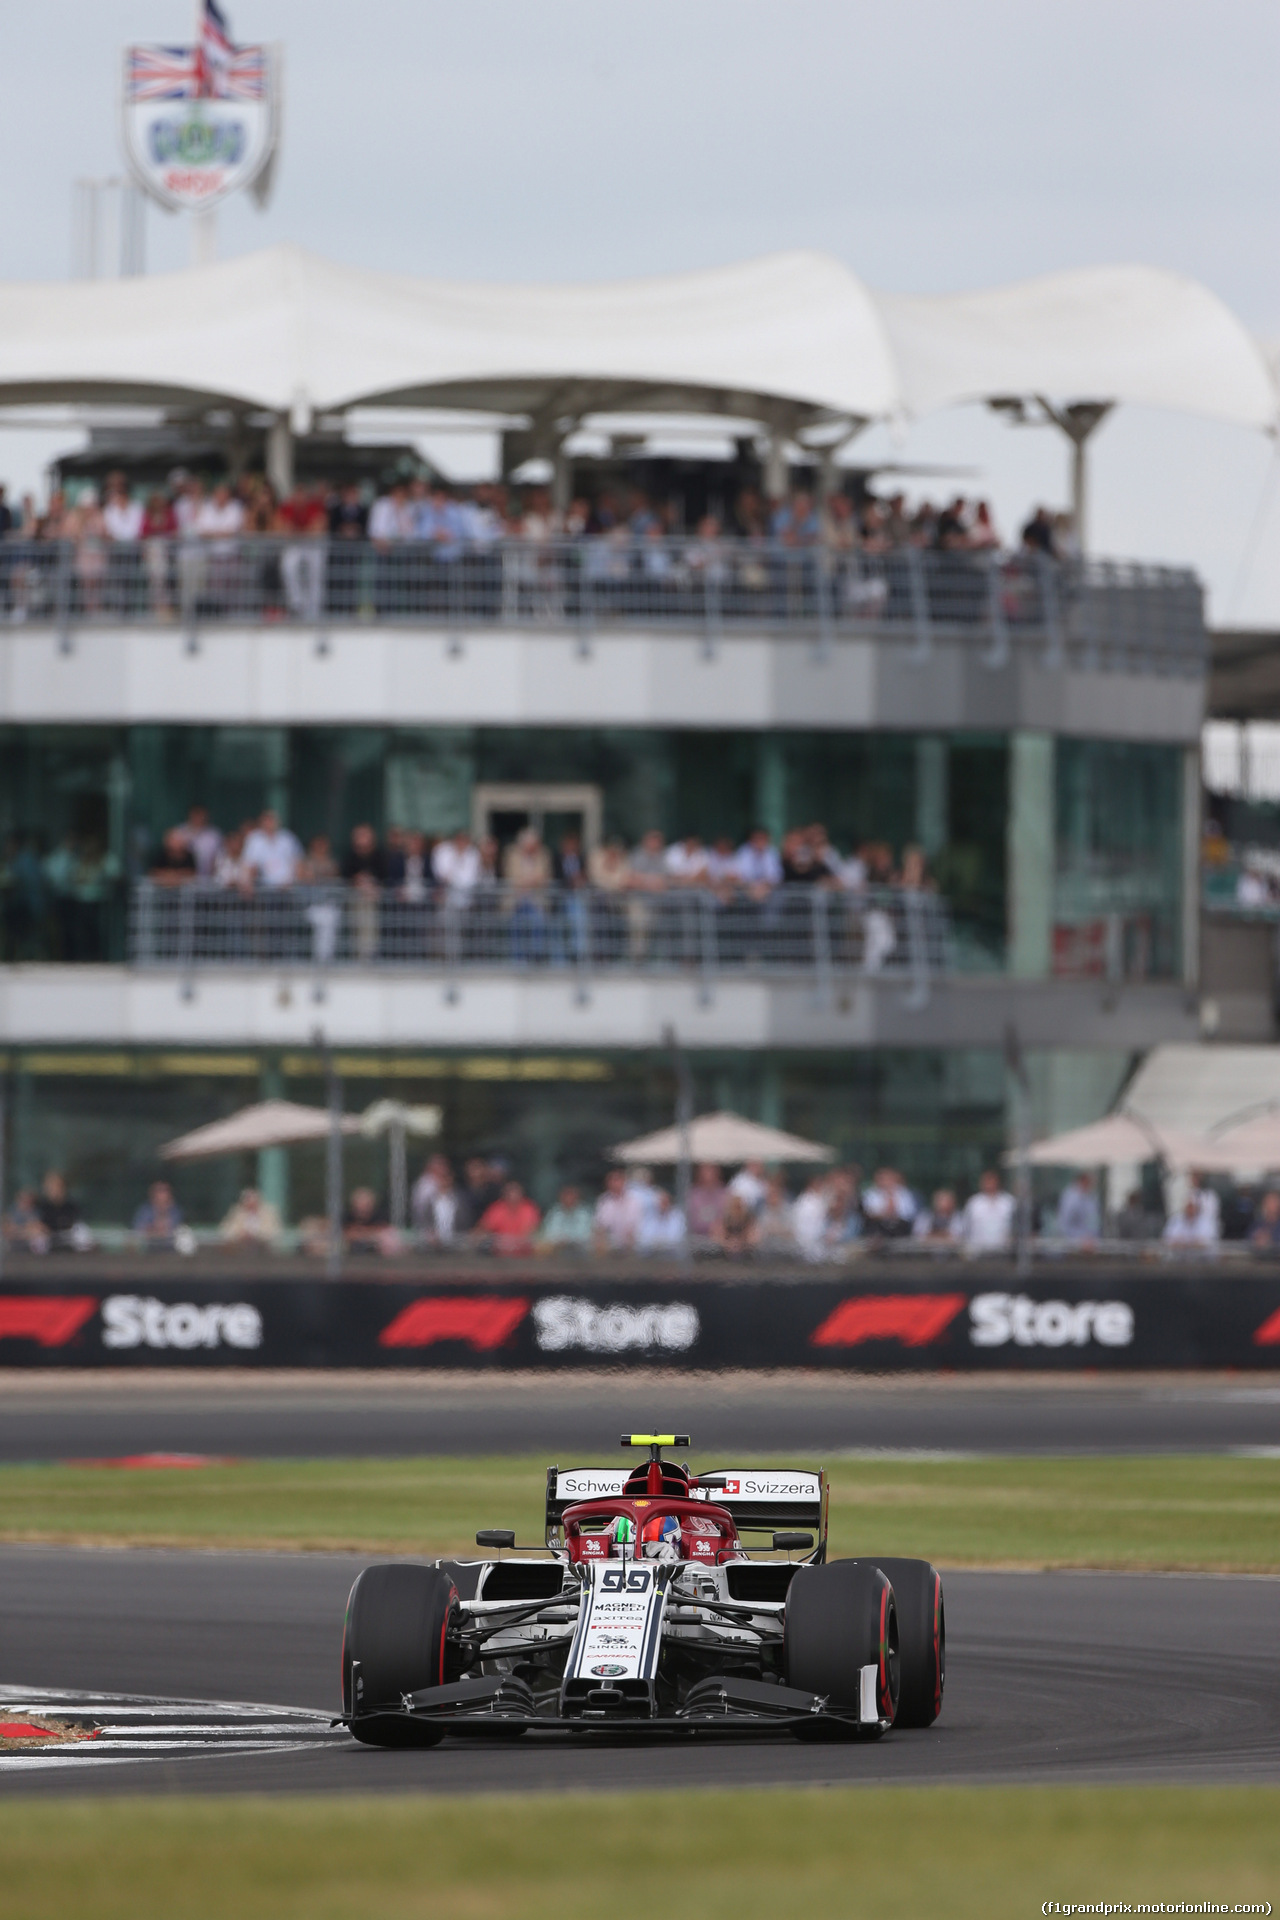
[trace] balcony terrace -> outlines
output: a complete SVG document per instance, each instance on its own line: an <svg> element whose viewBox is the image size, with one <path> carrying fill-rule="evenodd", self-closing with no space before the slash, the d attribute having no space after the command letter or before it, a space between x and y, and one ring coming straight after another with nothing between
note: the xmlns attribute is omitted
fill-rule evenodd
<svg viewBox="0 0 1280 1920"><path fill-rule="evenodd" d="M317 724L333 722L889 727L1031 727L1115 738L1194 740L1200 719L1208 651L1200 585L1189 571L1099 561L1055 562L1044 556L898 549L879 554L735 539L599 538L570 541L500 541L473 547L264 539L126 543L89 555L65 541L0 546L0 719L22 723L140 721Z"/></svg>

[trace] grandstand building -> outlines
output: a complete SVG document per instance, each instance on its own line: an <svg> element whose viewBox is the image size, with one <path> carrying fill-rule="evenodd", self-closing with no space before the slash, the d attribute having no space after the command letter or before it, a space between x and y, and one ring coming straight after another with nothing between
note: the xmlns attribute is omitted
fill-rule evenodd
<svg viewBox="0 0 1280 1920"><path fill-rule="evenodd" d="M1200 1035L1199 753L1208 649L1198 582L1178 571L1009 553L753 541L734 526L723 467L644 468L645 413L696 414L736 434L734 481L776 504L802 465L828 503L843 484L830 449L893 404L885 315L812 274L792 291L809 331L784 368L743 338L743 289L729 287L705 323L681 365L654 295L643 365L607 348L612 312L589 335L559 309L537 316L546 375L490 323L470 379L456 342L426 370L381 369L326 392L316 368L277 367L287 327L232 365L181 335L185 274L117 331L126 359L86 370L69 304L19 367L0 350L0 398L124 400L223 440L227 472L261 461L287 487L295 441L334 428L340 401L482 409L502 423L506 478L546 472L549 505L597 497L602 483L574 442L603 414L637 420L628 470L667 510L659 525L572 537L463 531L452 544L175 538L91 557L72 540L0 547L0 822L7 836L0 1032L7 1053L12 1184L63 1165L93 1220L127 1219L151 1177L160 1141L262 1095L322 1100L322 1040L356 1109L384 1093L442 1107L448 1151L504 1154L544 1205L564 1179L597 1185L607 1145L670 1120L681 1048L700 1108L727 1108L829 1143L843 1161L896 1164L915 1186L972 1181L1009 1141L1015 1069L1023 1069L1036 1133L1096 1118L1149 1047ZM253 897L153 880L165 833L200 804L224 831L272 811L305 845L324 835L341 864L354 828L511 843L531 823L551 846L576 833L585 859L611 839L741 843L821 822L842 860L886 847L899 883L723 891L495 890L461 900L439 886L369 897L330 879ZM293 1215L319 1207L320 1167L267 1153L259 1178ZM217 1162L183 1176L189 1216L215 1219L250 1169ZM98 848L98 886L58 892L56 851ZM248 267L206 269L254 316ZM904 852L922 849L930 885L901 885ZM866 393L832 371L843 354L880 384ZM303 303L356 301L329 273ZM93 289L127 307L137 287Z"/></svg>

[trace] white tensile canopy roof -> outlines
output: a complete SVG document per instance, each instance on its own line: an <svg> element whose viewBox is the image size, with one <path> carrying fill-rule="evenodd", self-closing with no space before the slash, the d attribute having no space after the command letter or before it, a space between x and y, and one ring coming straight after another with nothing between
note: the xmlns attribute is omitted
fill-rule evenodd
<svg viewBox="0 0 1280 1920"><path fill-rule="evenodd" d="M1214 294L1176 275L1141 267L1088 269L983 292L934 298L874 295L840 262L816 252L791 252L713 270L596 285L530 286L447 282L343 267L288 244L186 272L107 282L0 283L0 404L221 404L290 416L302 432L314 413L371 405L503 411L550 419L606 412L693 412L759 420L787 434L823 420L861 422L1009 395L1047 395L1060 402L1129 402L1187 410L1262 429L1277 419L1277 385L1262 348Z"/></svg>
<svg viewBox="0 0 1280 1920"><path fill-rule="evenodd" d="M826 1163L835 1157L831 1149L771 1127L764 1126L729 1112L722 1111L693 1118L688 1127L689 1159L721 1166L741 1164L750 1161L794 1163ZM614 1147L611 1157L626 1164L677 1164L684 1155L684 1132L676 1125Z"/></svg>
<svg viewBox="0 0 1280 1920"><path fill-rule="evenodd" d="M878 296L908 410L918 415L962 402L1008 396L1047 395L1066 402L1123 402L1197 413L1241 425L1265 428L1276 422L1277 394L1265 351L1227 307L1204 286L1173 273L1142 266L1117 266L1058 273L995 289L938 297Z"/></svg>
<svg viewBox="0 0 1280 1920"><path fill-rule="evenodd" d="M0 402L61 400L157 402L197 394L288 413L372 403L558 412L703 409L751 416L762 396L811 411L872 418L894 411L899 396L883 327L872 297L848 269L821 255L798 252L705 272L607 284L557 287L454 283L347 268L287 245L182 273L104 283L0 284Z"/></svg>
<svg viewBox="0 0 1280 1920"><path fill-rule="evenodd" d="M1280 1106L1280 1045L1170 1043L1153 1049L1145 1058L1126 1089L1125 1104L1136 1108L1163 1131L1220 1138L1242 1121Z"/></svg>

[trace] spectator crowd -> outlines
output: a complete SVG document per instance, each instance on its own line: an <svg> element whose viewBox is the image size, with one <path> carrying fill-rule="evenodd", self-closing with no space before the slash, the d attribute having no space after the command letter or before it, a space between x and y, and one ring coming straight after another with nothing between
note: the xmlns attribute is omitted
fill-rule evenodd
<svg viewBox="0 0 1280 1920"><path fill-rule="evenodd" d="M925 1206L893 1168L879 1168L866 1183L856 1164L816 1173L794 1194L781 1172L750 1161L725 1180L720 1168L707 1162L694 1168L685 1205L645 1167L610 1169L598 1194L592 1197L567 1184L544 1214L502 1157L472 1156L457 1175L448 1156L434 1152L410 1189L407 1222L393 1226L378 1192L366 1185L351 1191L341 1225L347 1252L392 1255L415 1249L469 1250L503 1256L569 1252L600 1255L701 1254L744 1258L755 1254L819 1261L844 1259L858 1242L873 1247L893 1241L972 1254L1008 1252L1013 1242L1014 1201L994 1171L984 1174L975 1193L961 1206L950 1188L939 1190ZM49 1171L38 1189L21 1188L4 1218L5 1243L26 1252L89 1251L96 1244L60 1172ZM133 1244L194 1254L198 1241L167 1180L156 1180L132 1217ZM284 1237L279 1213L253 1188L245 1188L223 1218L214 1237L223 1247L258 1250L280 1247ZM327 1247L328 1221L314 1216L301 1222L297 1239L304 1250L321 1254Z"/></svg>
<svg viewBox="0 0 1280 1920"><path fill-rule="evenodd" d="M965 555L998 553L1002 547L987 502L957 496L944 505L834 491L823 500L801 488L769 501L754 487L742 488L727 512L706 512L689 527L680 499L658 500L640 488L606 488L557 511L546 488L493 483L461 488L421 478L397 480L379 493L357 482L299 484L282 497L260 473L209 482L179 467L161 488L134 489L123 472L109 473L104 484L54 490L43 508L29 494L12 504L0 485L0 618L47 617L56 594L50 557L64 544L72 555L67 610L86 617L148 614L157 620L250 607L259 617L383 614L414 610L421 579L405 566L415 550L443 563L506 546L530 551L529 569L514 568L510 585L516 596L544 588L535 552L554 543L591 543L599 552L585 573L603 592L631 572L629 556L638 556L638 576L653 587L712 583L753 593L778 585L774 566L741 556L753 549L777 556L820 547L834 556L884 557L910 550ZM1079 556L1070 517L1039 507L1021 530L1021 554L1066 560ZM876 615L886 610L888 587L876 578L849 578L844 611ZM355 561L368 548L378 562L368 575ZM726 555L739 555L731 573Z"/></svg>
<svg viewBox="0 0 1280 1920"><path fill-rule="evenodd" d="M760 899L784 883L860 891L870 886L926 891L933 886L922 849L908 844L899 864L888 842L865 842L845 855L836 849L821 823L791 828L777 845L766 828L754 826L739 845L726 835L708 844L695 832L668 842L661 829L651 828L631 848L617 835L587 853L577 832L564 832L554 850L546 845L537 826L523 827L503 851L492 836L475 841L467 829L436 837L392 825L381 840L370 824L358 822L340 859L326 835L313 836L306 847L271 808L226 834L212 822L207 806L197 802L184 821L165 830L148 878L166 887L202 882L243 891L278 891L299 884L339 880L409 900L470 895L485 884L504 882L515 889L589 886L606 893L659 893L693 886L730 898L739 893Z"/></svg>
<svg viewBox="0 0 1280 1920"><path fill-rule="evenodd" d="M432 1153L409 1190L406 1221L394 1224L378 1191L364 1184L350 1192L340 1227L347 1253L388 1257L421 1252L531 1257L543 1255L708 1257L838 1263L860 1254L891 1251L976 1257L1006 1255L1014 1249L1018 1204L995 1169L987 1169L966 1199L950 1186L919 1195L891 1165L880 1166L867 1178L855 1163L815 1172L794 1189L783 1172L752 1160L727 1178L716 1164L694 1166L684 1203L646 1167L612 1168L596 1195L566 1184L544 1213L502 1156L473 1155L458 1169L445 1153ZM1091 1174L1081 1171L1034 1220L1041 1245L1084 1252L1115 1240L1159 1244L1172 1254L1214 1255L1225 1238L1265 1253L1280 1254L1280 1189L1233 1190L1224 1198L1198 1174L1191 1174L1184 1196L1166 1217L1135 1189L1112 1220L1104 1221ZM156 1180L134 1213L129 1237L134 1247L192 1254L209 1240L225 1249L261 1252L295 1245L316 1256L328 1250L329 1221L314 1215L286 1235L278 1210L253 1187L243 1189L214 1232L195 1233L166 1180ZM91 1251L96 1243L60 1172L51 1169L37 1188L21 1188L3 1218L4 1245L35 1254Z"/></svg>
<svg viewBox="0 0 1280 1920"><path fill-rule="evenodd" d="M357 823L340 854L322 834L303 844L272 809L224 834L198 804L184 822L167 829L147 875L157 893L148 924L163 946L166 902L181 889L194 888L207 900L265 898L270 910L257 932L291 954L305 925L312 960L323 965L342 953L352 959L435 957L539 961L676 959L692 937L680 903L694 895L727 918L731 937L801 959L800 943L812 936L809 889L841 895L854 904L859 955L864 971L876 972L889 963L905 937L894 905L935 893L923 850L908 844L899 862L888 842L870 841L842 853L820 823L790 829L779 843L758 825L739 844L726 835L708 844L695 832L669 842L659 829L649 829L630 847L617 835L588 850L577 832L567 831L549 848L536 825L524 826L504 848L492 836L475 840L465 828L439 838L392 825L381 838L369 823ZM229 929L213 918L203 928L203 938L214 942Z"/></svg>

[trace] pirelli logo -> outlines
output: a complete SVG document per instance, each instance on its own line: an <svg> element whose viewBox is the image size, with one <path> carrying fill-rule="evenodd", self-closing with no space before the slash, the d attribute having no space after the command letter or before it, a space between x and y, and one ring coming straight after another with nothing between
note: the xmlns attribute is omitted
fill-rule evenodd
<svg viewBox="0 0 1280 1920"><path fill-rule="evenodd" d="M821 1347L848 1347L870 1342L894 1340L907 1347L922 1347L939 1340L966 1305L968 1296L964 1293L863 1295L843 1301L810 1335L811 1344Z"/></svg>

